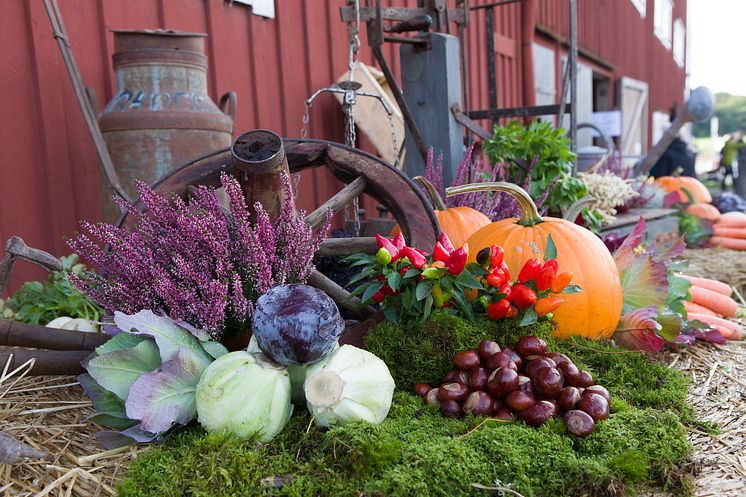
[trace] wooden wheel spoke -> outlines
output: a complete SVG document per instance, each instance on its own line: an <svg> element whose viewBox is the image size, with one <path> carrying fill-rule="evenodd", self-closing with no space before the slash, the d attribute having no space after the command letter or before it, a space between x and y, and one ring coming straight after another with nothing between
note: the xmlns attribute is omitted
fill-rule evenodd
<svg viewBox="0 0 746 497"><path fill-rule="evenodd" d="M362 304L359 298L350 296L350 293L326 276L318 271L314 270L311 274L308 280L309 284L324 291L340 306L353 312L361 318L366 319L374 315L377 311L373 307Z"/></svg>
<svg viewBox="0 0 746 497"><path fill-rule="evenodd" d="M357 178L342 189L330 198L319 207L306 217L306 223L311 227L315 229L319 228L324 223L326 216L326 211L331 210L334 214L351 202L356 197L360 195L367 187L367 180L362 176Z"/></svg>
<svg viewBox="0 0 746 497"><path fill-rule="evenodd" d="M325 238L320 248L316 253L317 256L325 257L330 256L338 256L347 255L359 252L370 254L375 254L378 248L375 237L353 237L349 238Z"/></svg>

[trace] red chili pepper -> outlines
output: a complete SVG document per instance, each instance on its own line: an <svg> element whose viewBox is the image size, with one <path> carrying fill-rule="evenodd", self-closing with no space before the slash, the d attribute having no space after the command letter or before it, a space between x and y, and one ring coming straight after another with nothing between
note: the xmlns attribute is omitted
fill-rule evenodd
<svg viewBox="0 0 746 497"><path fill-rule="evenodd" d="M529 287L521 283L518 283L512 286L511 301L520 309L526 309L536 303L537 299L536 293Z"/></svg>
<svg viewBox="0 0 746 497"><path fill-rule="evenodd" d="M558 261L555 259L550 259L546 261L545 261L542 267L543 268L548 266L552 267L555 271L555 274L558 270Z"/></svg>
<svg viewBox="0 0 746 497"><path fill-rule="evenodd" d="M530 281L536 279L541 269L542 265L541 261L537 258L529 258L524 264L518 275L518 281L522 283Z"/></svg>
<svg viewBox="0 0 746 497"><path fill-rule="evenodd" d="M507 280L503 271L499 268L495 268L489 272L486 278L487 283L491 286L498 288L504 285Z"/></svg>
<svg viewBox="0 0 746 497"><path fill-rule="evenodd" d="M502 270L506 277L506 280L509 282L512 276L510 271L506 263L502 262L500 265L500 269Z"/></svg>
<svg viewBox="0 0 746 497"><path fill-rule="evenodd" d="M539 291L545 291L549 289L554 279L556 274L556 270L553 266L545 264L541 269L535 281Z"/></svg>
<svg viewBox="0 0 746 497"><path fill-rule="evenodd" d="M402 233L401 231L397 233L392 242L396 248L400 251L405 247L406 247L406 243Z"/></svg>
<svg viewBox="0 0 746 497"><path fill-rule="evenodd" d="M511 305L507 311L505 317L510 318L515 318L518 314L518 310L515 306Z"/></svg>
<svg viewBox="0 0 746 497"><path fill-rule="evenodd" d="M458 275L462 273L466 265L468 257L468 244L466 243L461 247L453 252L446 263L447 268L449 273L453 275Z"/></svg>
<svg viewBox="0 0 746 497"><path fill-rule="evenodd" d="M492 245L491 249L492 253L490 264L491 267L499 267L503 264L504 258L504 252L503 248L497 245Z"/></svg>
<svg viewBox="0 0 746 497"><path fill-rule="evenodd" d="M449 258L451 254L451 251L446 250L444 246L440 242L436 242L433 252L433 260L439 261L446 262Z"/></svg>
<svg viewBox="0 0 746 497"><path fill-rule="evenodd" d="M551 293L562 293L563 291L570 283L572 281L573 273L569 271L568 271L557 274L554 280L551 285Z"/></svg>
<svg viewBox="0 0 746 497"><path fill-rule="evenodd" d="M443 230L440 235L438 240L441 244L446 250L449 253L454 251L455 249L452 243L447 235Z"/></svg>
<svg viewBox="0 0 746 497"><path fill-rule="evenodd" d="M557 309L564 301L562 298L554 296L550 296L538 300L535 305L534 309L538 316L542 317L551 312Z"/></svg>
<svg viewBox="0 0 746 497"><path fill-rule="evenodd" d="M410 247L404 247L402 250L400 256L408 258L413 267L420 269L426 265L427 259L422 255Z"/></svg>
<svg viewBox="0 0 746 497"><path fill-rule="evenodd" d="M511 299L512 292L512 288L510 284L506 282L506 283L499 287L497 291L499 294L503 294L505 295L503 298L510 301Z"/></svg>
<svg viewBox="0 0 746 497"><path fill-rule="evenodd" d="M493 320L498 320L505 317L511 306L507 300L501 300L489 305L486 310L488 316Z"/></svg>
<svg viewBox="0 0 746 497"><path fill-rule="evenodd" d="M372 298L375 303L379 303L383 301L385 299L386 295L382 287L382 289L373 294Z"/></svg>
<svg viewBox="0 0 746 497"><path fill-rule="evenodd" d="M406 267L401 267L398 272L399 272L400 275L404 276L410 268Z"/></svg>
<svg viewBox="0 0 746 497"><path fill-rule="evenodd" d="M418 253L427 258L428 257L428 253L418 248L414 247L411 248L416 251Z"/></svg>
<svg viewBox="0 0 746 497"><path fill-rule="evenodd" d="M392 258L392 262L399 259L399 251L393 243L388 238L384 237L379 234L376 234L376 239L378 248L385 248L390 254Z"/></svg>

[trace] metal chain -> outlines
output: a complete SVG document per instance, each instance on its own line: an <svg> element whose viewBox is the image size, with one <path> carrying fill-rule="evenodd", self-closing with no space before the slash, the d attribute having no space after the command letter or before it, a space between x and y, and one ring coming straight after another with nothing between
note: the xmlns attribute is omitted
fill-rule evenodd
<svg viewBox="0 0 746 497"><path fill-rule="evenodd" d="M355 21L348 24L348 41L349 45L348 58L348 82L354 82L354 74L357 64L357 57L360 47L359 31L360 19L360 4L359 0L354 0ZM345 139L348 146L355 147L356 143L356 131L354 117L354 106L356 102L356 97L355 90L345 92L344 103L344 107L346 111L346 126ZM360 219L359 196L353 197L353 223L355 236L360 236L360 229L361 223Z"/></svg>
<svg viewBox="0 0 746 497"><path fill-rule="evenodd" d="M308 127L310 119L310 113L312 105L312 99L308 98L304 103L305 109L302 119L302 127L300 133L301 139L306 139L308 136Z"/></svg>

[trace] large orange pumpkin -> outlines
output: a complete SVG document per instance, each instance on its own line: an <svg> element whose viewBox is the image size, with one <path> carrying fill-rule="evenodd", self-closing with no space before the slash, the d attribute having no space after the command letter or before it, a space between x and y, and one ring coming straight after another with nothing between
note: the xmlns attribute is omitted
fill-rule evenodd
<svg viewBox="0 0 746 497"><path fill-rule="evenodd" d="M665 176L655 179L655 185L667 192L677 192L682 202L692 202L686 192L688 191L696 201L693 203L709 203L713 200L707 187L695 178L686 176Z"/></svg>
<svg viewBox="0 0 746 497"><path fill-rule="evenodd" d="M413 179L421 183L430 195L441 230L445 232L455 247L461 247L468 239L471 235L481 228L491 223L491 221L485 214L470 207L463 206L447 208L445 204L433 185L428 180L421 176L418 176ZM392 236L399 232L400 228L397 224L391 232Z"/></svg>
<svg viewBox="0 0 746 497"><path fill-rule="evenodd" d="M610 338L616 329L621 313L623 296L618 272L614 259L600 239L590 231L566 220L540 216L533 201L524 189L509 183L478 183L446 189L449 195L479 191L503 191L515 197L521 207L521 217L502 220L483 227L468 239L471 261L482 248L495 244L502 246L505 251L505 260L514 276L518 273L526 260L532 257L543 257L547 239L550 234L556 246L560 271L573 271L573 283L583 288L579 293L564 295L565 303L553 314L556 325L554 335L560 338L582 336L595 339Z"/></svg>

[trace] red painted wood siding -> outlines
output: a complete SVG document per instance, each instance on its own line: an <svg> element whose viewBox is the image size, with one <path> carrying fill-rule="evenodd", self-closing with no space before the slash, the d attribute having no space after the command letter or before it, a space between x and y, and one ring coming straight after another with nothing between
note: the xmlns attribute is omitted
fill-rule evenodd
<svg viewBox="0 0 746 497"><path fill-rule="evenodd" d="M58 0L73 50L86 85L95 87L102 107L115 91L111 58L113 51L112 29L168 28L208 33L209 91L214 100L229 90L238 92L236 132L263 127L287 136L299 136L305 98L319 87L326 86L347 70L347 33L338 13L345 0L275 0L276 18L272 20L254 16L248 7L219 0ZM0 241L16 233L30 244L59 255L69 252L62 238L75 232L79 219L95 220L98 216L98 167L95 152L75 100L70 83L41 0L4 0L0 34L0 229ZM683 91L683 81L671 81L665 65L641 55L654 40L656 55L662 48L656 38L642 38L641 31L652 33L652 0L647 19L632 31L612 28L619 22L635 27L633 15L639 17L627 0L580 0L581 44L618 65L621 74L649 81L654 101L667 99L656 95ZM515 43L514 54L499 53L496 58L499 107L522 106L520 3L495 8L495 30L505 48ZM488 108L484 18L484 9L473 12L467 32L470 109ZM343 112L332 96L319 97L311 113L310 136L343 142ZM321 203L339 189L339 183L322 170L303 172L299 205L307 210ZM562 33L566 25L565 0L539 0L538 19ZM20 263L11 287L27 279L44 275ZM387 44L384 51L394 71L399 74L398 46ZM363 29L360 59L369 63L372 59ZM417 0L388 0L384 4L415 7ZM665 89L657 89L650 78L655 68L662 68L655 83ZM675 17L681 17L682 0L676 0ZM365 207L374 214L374 203L366 201ZM491 0L471 0L471 6Z"/></svg>
<svg viewBox="0 0 746 497"><path fill-rule="evenodd" d="M614 66L611 72L613 84L618 78L628 77L647 82L649 86L648 144L650 143L652 124L652 111L668 111L674 102L683 103L686 80L686 70L674 62L672 49L666 49L654 33L654 5L656 0L647 0L647 13L643 20L631 0L578 0L578 38L579 46ZM537 22L565 38L569 37L569 12L566 0L538 0ZM674 0L673 19L681 19L686 26L686 0Z"/></svg>

